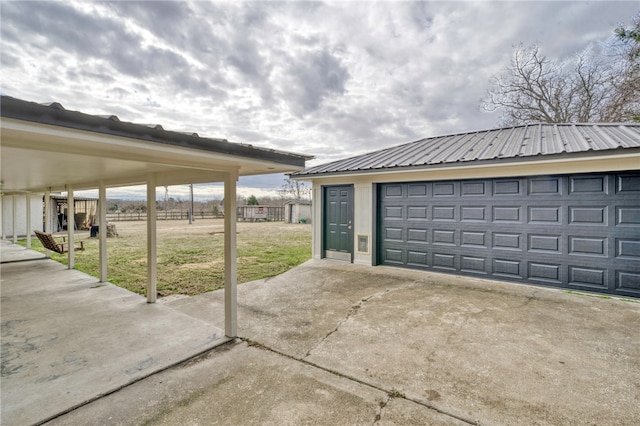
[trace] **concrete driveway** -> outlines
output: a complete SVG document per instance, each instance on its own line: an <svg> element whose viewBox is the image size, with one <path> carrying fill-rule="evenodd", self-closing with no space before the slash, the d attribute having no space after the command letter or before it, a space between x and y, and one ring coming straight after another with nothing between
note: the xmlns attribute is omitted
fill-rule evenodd
<svg viewBox="0 0 640 426"><path fill-rule="evenodd" d="M449 424L636 425L640 416L640 302L573 294L560 290L383 267L372 267L312 260L278 277L240 285L238 291L240 339L176 367L159 373L57 418L52 424L328 424ZM222 291L198 296L163 300L166 307L218 326L222 323Z"/></svg>

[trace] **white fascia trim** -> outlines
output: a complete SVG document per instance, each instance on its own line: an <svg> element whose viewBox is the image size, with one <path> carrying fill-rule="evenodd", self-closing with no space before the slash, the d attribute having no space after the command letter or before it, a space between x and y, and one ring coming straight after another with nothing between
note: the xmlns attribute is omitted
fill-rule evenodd
<svg viewBox="0 0 640 426"><path fill-rule="evenodd" d="M302 167L269 161L179 146L112 135L105 135L98 133L46 124L27 122L20 120L3 118L0 122L0 127L5 134L2 143L8 146L24 148L24 144L12 143L11 133L15 131L29 136L15 140L39 141L32 148L45 151L68 152L84 155L100 156L108 158L139 161L143 161L168 166L183 166L205 170L210 170L230 172L236 170L238 165L273 168L275 174L283 169L296 171L302 169ZM41 142L46 138L55 140L56 144ZM215 160L217 164L211 165L211 160Z"/></svg>
<svg viewBox="0 0 640 426"><path fill-rule="evenodd" d="M321 175L313 175L293 176L294 179L311 181L322 180L341 181L368 180L407 179L407 175L432 176L437 179L450 178L471 178L504 177L576 173L640 170L640 152L611 155L564 159L553 159L518 162L447 166L435 166L419 169L371 170L349 173L340 173Z"/></svg>

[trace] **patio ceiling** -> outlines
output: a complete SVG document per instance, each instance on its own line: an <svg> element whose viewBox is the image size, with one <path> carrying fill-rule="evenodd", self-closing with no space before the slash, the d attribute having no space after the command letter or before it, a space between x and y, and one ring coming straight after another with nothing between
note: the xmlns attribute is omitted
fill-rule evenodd
<svg viewBox="0 0 640 426"><path fill-rule="evenodd" d="M233 143L220 139L202 138L195 134L189 135L165 130L158 126L153 127L119 121L116 117L105 118L65 110L58 103L46 106L2 96L1 144L0 148L2 193L7 194L25 192L60 191L70 184L75 190L97 188L102 181L106 187L145 184L150 174L155 174L157 185L215 182L222 181L229 172L236 172L239 176L289 172L303 170L306 156Z"/></svg>

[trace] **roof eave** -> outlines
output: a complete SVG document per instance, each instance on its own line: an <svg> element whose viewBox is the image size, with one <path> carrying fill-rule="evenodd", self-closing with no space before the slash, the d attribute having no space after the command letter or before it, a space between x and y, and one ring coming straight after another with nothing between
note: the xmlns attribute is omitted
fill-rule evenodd
<svg viewBox="0 0 640 426"><path fill-rule="evenodd" d="M151 126L121 121L114 116L108 117L86 114L81 112L66 110L59 104L43 105L6 96L2 96L2 104L0 110L2 117L92 132L177 146L183 148L187 148L278 163L304 167L305 161L315 158L311 156L257 147L250 145L230 142L225 139L199 137L196 133L188 134L165 130L160 126Z"/></svg>

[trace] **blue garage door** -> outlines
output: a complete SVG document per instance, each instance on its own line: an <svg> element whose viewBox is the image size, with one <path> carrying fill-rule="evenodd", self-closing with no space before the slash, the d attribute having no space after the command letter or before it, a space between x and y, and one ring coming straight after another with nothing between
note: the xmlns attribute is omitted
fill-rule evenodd
<svg viewBox="0 0 640 426"><path fill-rule="evenodd" d="M611 174L590 174L492 179L393 183L378 185L378 263L383 264L500 279L636 297L640 297L640 171Z"/></svg>

